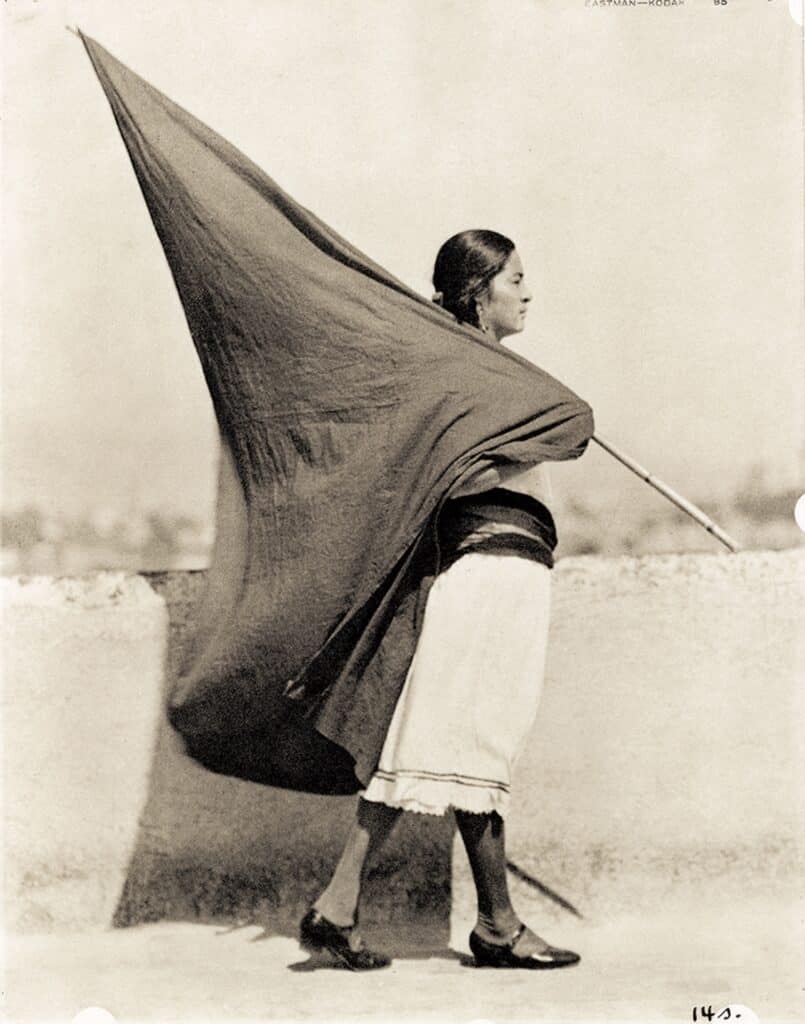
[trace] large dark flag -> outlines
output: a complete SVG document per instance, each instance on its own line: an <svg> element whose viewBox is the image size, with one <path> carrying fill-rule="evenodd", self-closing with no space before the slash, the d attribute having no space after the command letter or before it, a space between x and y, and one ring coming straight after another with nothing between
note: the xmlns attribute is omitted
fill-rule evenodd
<svg viewBox="0 0 805 1024"><path fill-rule="evenodd" d="M455 485L489 466L574 458L581 454L592 432L591 409L574 394L536 366L455 320L384 271L297 203L234 147L122 65L94 41L82 38L111 106L172 273L214 405L221 445L215 549L199 614L197 635L172 693L169 713L190 754L213 770L275 785L321 792L354 792L372 773L414 649L428 589L439 565L436 517Z"/></svg>

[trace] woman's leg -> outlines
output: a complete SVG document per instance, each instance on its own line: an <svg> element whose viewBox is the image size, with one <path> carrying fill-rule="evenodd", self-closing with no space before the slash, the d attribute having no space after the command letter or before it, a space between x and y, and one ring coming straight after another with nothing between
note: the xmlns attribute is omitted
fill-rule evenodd
<svg viewBox="0 0 805 1024"><path fill-rule="evenodd" d="M467 853L477 891L478 909L478 921L475 929L481 937L490 942L505 940L515 932L520 923L519 919L513 908L508 889L506 862L504 821L497 813L479 814L456 810L455 816Z"/></svg>
<svg viewBox="0 0 805 1024"><path fill-rule="evenodd" d="M390 834L401 813L400 809L381 803L359 798L356 817L348 836L340 858L329 884L314 904L314 908L332 923L342 927L351 926L356 920L362 886L374 858Z"/></svg>
<svg viewBox="0 0 805 1024"><path fill-rule="evenodd" d="M548 967L568 966L580 960L578 954L553 947L529 928L523 928L512 949L510 944L520 928L520 921L511 903L507 881L504 821L497 813L477 814L456 810L455 815L467 852L477 890L478 906L478 920L473 932L489 946L493 946L492 959L498 962L505 953L503 966ZM489 962L490 954L488 949L484 957ZM477 961L479 953L474 950Z"/></svg>

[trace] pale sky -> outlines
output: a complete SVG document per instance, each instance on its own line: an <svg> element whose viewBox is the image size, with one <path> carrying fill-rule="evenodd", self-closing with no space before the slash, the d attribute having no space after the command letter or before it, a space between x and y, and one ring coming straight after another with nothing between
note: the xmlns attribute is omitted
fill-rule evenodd
<svg viewBox="0 0 805 1024"><path fill-rule="evenodd" d="M489 227L509 234L517 243L536 299L517 349L563 380L593 405L599 430L682 491L697 499L734 492L754 464L764 466L771 484L790 487L803 475L804 391L801 34L785 0L738 0L718 9L708 0L687 0L682 7L591 8L582 0L137 0L8 0L3 4L4 48L4 507L32 500L62 511L137 503L210 516L214 492L216 432L209 399L171 278L110 111L80 42L63 27L76 24L126 64L243 150L293 196L399 277L429 296L432 261L442 240L465 227ZM624 470L594 451L559 479L582 498L630 486Z"/></svg>

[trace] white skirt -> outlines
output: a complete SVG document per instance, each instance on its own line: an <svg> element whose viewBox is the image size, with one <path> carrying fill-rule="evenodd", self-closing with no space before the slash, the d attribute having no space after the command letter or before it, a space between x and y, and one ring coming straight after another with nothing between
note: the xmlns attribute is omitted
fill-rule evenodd
<svg viewBox="0 0 805 1024"><path fill-rule="evenodd" d="M460 557L435 579L428 597L420 637L382 749L378 767L362 795L366 799L417 812L441 815L450 807L477 813L496 812L505 818L509 805L512 768L532 728L542 688L549 621L550 571L544 564L515 555L471 552Z"/></svg>

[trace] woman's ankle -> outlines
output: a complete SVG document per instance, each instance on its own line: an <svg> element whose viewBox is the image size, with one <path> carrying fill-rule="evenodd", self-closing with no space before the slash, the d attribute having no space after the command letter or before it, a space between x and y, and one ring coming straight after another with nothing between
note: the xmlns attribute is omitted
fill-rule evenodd
<svg viewBox="0 0 805 1024"><path fill-rule="evenodd" d="M505 910L496 911L492 913L483 913L479 911L475 928L476 933L482 938L492 942L504 942L511 938L520 926L521 921L512 907Z"/></svg>
<svg viewBox="0 0 805 1024"><path fill-rule="evenodd" d="M356 908L338 904L336 901L329 900L325 891L312 905L313 909L317 911L332 924L338 927L353 927L357 920L357 912Z"/></svg>

